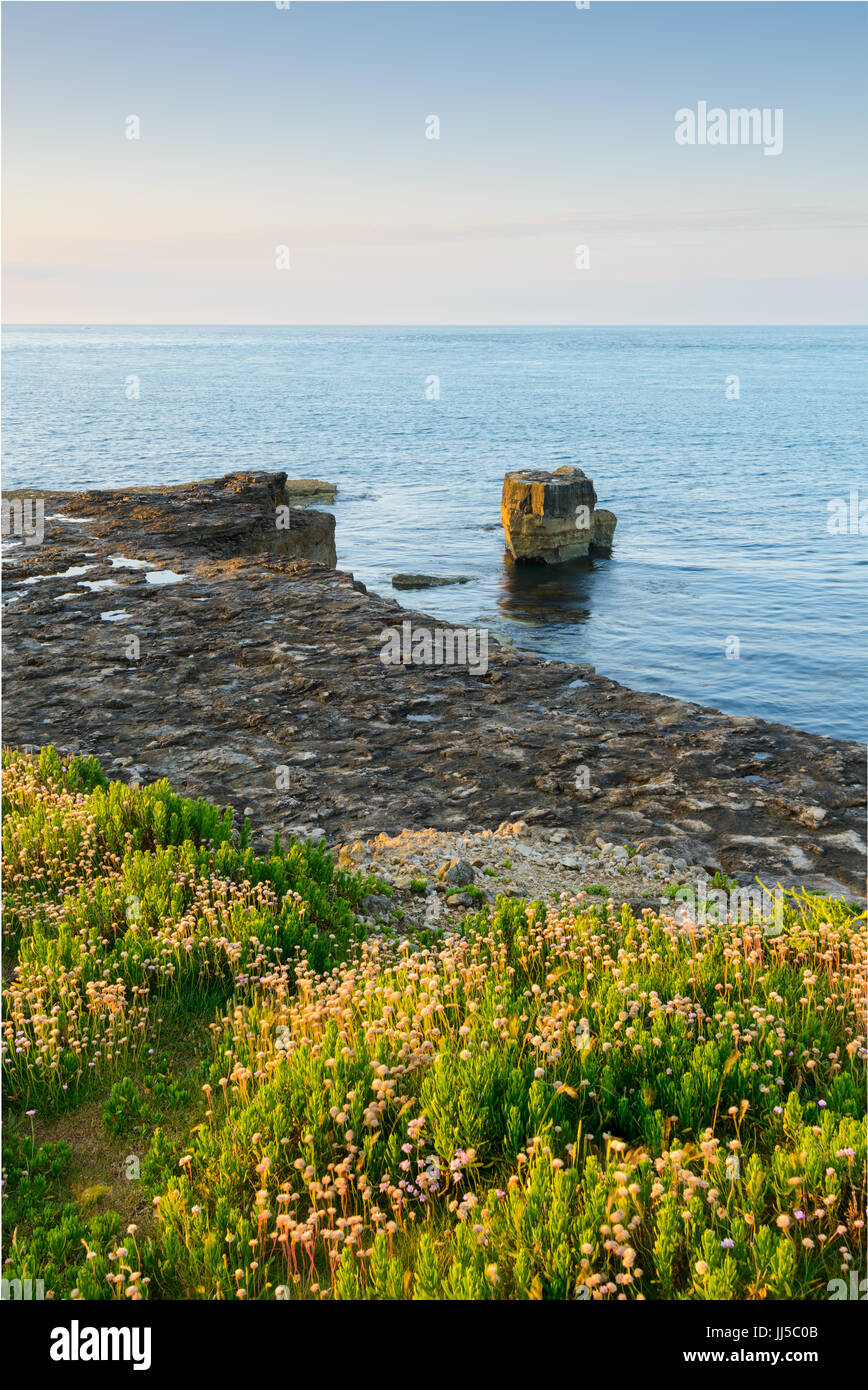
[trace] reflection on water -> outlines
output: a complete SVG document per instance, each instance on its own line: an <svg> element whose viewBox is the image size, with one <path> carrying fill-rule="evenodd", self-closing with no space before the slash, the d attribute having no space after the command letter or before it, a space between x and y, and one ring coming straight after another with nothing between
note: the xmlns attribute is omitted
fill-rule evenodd
<svg viewBox="0 0 868 1390"><path fill-rule="evenodd" d="M590 558L580 559L555 567L542 564L519 563L506 551L498 579L498 608L507 621L535 626L579 627L587 623L591 615L591 597L597 572L597 562Z"/></svg>

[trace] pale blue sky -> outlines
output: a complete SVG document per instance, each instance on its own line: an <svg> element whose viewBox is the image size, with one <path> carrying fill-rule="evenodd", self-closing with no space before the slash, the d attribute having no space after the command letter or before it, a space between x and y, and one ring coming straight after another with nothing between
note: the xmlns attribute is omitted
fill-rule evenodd
<svg viewBox="0 0 868 1390"><path fill-rule="evenodd" d="M19 3L3 4L5 319L12 322L253 323L848 323L865 321L866 14L863 3L592 3L586 12L569 3L293 3L287 12L272 3ZM783 153L774 159L757 147L681 147L674 141L675 111L703 100L720 107L780 107L784 113ZM275 269L275 246L290 245L291 269ZM124 138L128 115L141 119L141 140ZM590 269L575 269L578 244L590 247ZM429 115L440 117L440 140L424 138Z"/></svg>

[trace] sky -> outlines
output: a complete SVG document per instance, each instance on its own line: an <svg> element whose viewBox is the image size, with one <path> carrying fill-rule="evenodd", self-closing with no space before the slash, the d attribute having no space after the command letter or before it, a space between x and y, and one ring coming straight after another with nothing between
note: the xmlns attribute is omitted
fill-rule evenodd
<svg viewBox="0 0 868 1390"><path fill-rule="evenodd" d="M865 232L868 6L862 3L619 3L426 3L229 2L57 3L3 3L4 320L11 323L352 324L853 324L867 321ZM782 150L767 156L761 144L678 144L675 112L700 104L782 110Z"/></svg>

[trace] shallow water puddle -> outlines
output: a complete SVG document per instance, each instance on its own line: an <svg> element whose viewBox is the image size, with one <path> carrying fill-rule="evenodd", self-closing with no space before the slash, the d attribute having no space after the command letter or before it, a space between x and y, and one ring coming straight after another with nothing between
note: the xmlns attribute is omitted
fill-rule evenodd
<svg viewBox="0 0 868 1390"><path fill-rule="evenodd" d="M32 576L19 582L25 585L30 585L52 579L59 578L74 577L83 574L96 567L93 565L85 566L73 566L62 572L44 575Z"/></svg>
<svg viewBox="0 0 868 1390"><path fill-rule="evenodd" d="M145 577L147 582L155 585L162 586L183 582L188 576L178 574L171 570L152 570L147 573Z"/></svg>
<svg viewBox="0 0 868 1390"><path fill-rule="evenodd" d="M79 581L79 586L87 588L92 591L100 591L112 587L118 587L116 580L108 578L94 581Z"/></svg>
<svg viewBox="0 0 868 1390"><path fill-rule="evenodd" d="M115 568L140 569L149 569L152 565L151 561L133 558L122 555L114 555L109 557L110 564Z"/></svg>
<svg viewBox="0 0 868 1390"><path fill-rule="evenodd" d="M102 621L113 622L120 622L130 617L128 611L122 610L109 610L101 612L100 616Z"/></svg>

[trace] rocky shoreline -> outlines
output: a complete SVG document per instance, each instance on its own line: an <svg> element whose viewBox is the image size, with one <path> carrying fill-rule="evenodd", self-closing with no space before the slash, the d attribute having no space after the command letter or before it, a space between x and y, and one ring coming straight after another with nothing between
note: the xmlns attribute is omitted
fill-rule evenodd
<svg viewBox="0 0 868 1390"><path fill-rule="evenodd" d="M366 591L352 576L334 569L334 517L308 504L330 499L329 485L312 479L289 484L284 474L246 473L179 487L62 494L7 493L45 511L42 544L13 543L4 557L4 743L97 754L108 775L142 782L168 776L178 791L228 804L251 819L256 845L290 833L324 836L335 847L432 828L453 835L474 834L516 821L559 846L560 858L599 851L598 841L659 854L678 867L858 896L864 892L865 761L862 746L626 688L586 667L550 661L488 641L486 666L382 664L383 633L406 623L430 633L444 624Z"/></svg>

